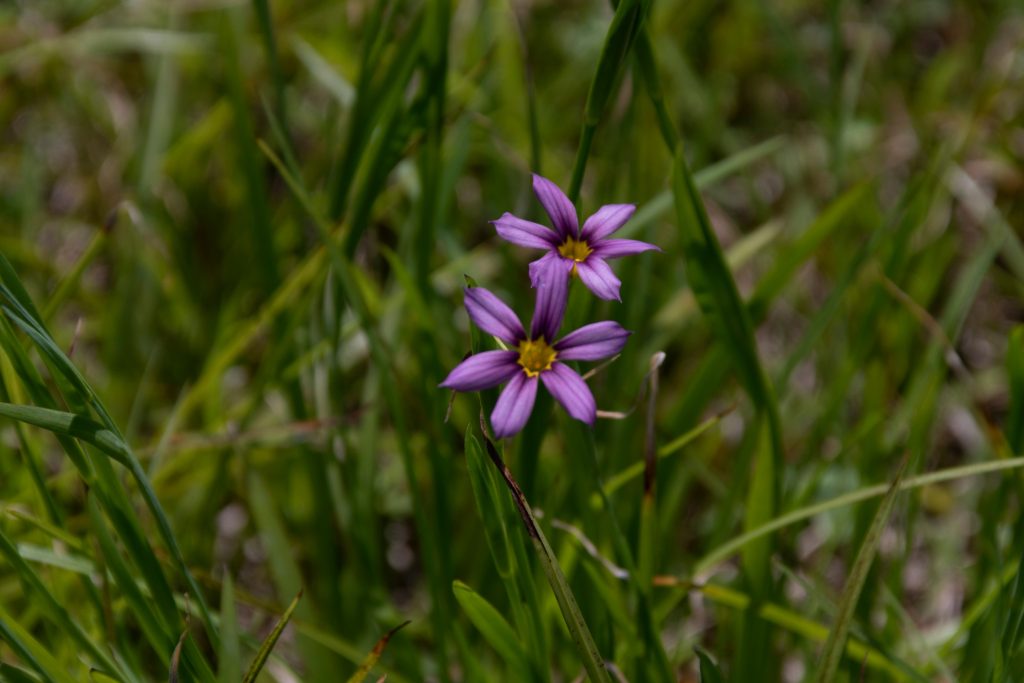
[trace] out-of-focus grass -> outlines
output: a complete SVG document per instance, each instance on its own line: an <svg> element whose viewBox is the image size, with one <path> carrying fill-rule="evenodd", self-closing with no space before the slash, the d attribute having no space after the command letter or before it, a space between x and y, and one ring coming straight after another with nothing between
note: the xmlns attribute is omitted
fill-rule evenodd
<svg viewBox="0 0 1024 683"><path fill-rule="evenodd" d="M265 651L288 604L303 592L258 676L265 680L524 680L570 680L583 672L590 646L625 679L801 680L820 670L838 680L1021 680L1019 641L1024 366L1021 333L1024 257L1020 227L1024 181L1024 15L1014 2L815 3L382 1L45 1L0 5L0 415L0 680L105 680L238 680ZM532 304L523 251L497 240L488 222L506 210L541 221L528 173L538 170L578 196L584 216L605 203L635 201L640 209L623 232L666 250L616 262L624 304L572 294L571 322L614 318L635 332L621 357L590 379L601 410L622 414L587 433L547 401L501 454L533 510L544 544L531 543L503 480L486 458L477 413L494 395L450 397L435 386L479 339L460 308L464 274L498 293L524 316ZM654 486L643 487L644 450L658 457ZM900 493L881 498L906 459ZM651 356L666 354L653 382ZM558 560L542 567L535 546Z"/></svg>

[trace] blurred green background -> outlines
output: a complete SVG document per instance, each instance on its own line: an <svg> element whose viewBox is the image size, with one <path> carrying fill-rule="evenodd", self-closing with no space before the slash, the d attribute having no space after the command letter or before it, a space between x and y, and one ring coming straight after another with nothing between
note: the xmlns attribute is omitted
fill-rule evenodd
<svg viewBox="0 0 1024 683"><path fill-rule="evenodd" d="M575 680L583 668L536 559L520 569L537 589L539 631L516 622L471 483L463 444L467 426L479 436L475 396L450 397L436 386L471 347L461 294L464 273L503 297L527 320L534 304L525 269L533 254L498 240L488 222L506 211L547 223L529 187L533 170L569 188L587 98L614 10L603 2L529 0L440 2L331 0L14 0L0 4L0 249L29 293L53 339L85 377L140 460L197 584L215 608L232 578L243 665L302 586L305 594L261 676L266 680L345 680L383 634L408 618L374 670L391 681L520 680L515 659L450 589L460 579L506 616L534 668L528 680ZM640 210L624 232L666 250L614 262L625 303L603 302L572 292L570 322L615 319L635 332L621 357L589 380L601 410L628 413L595 427L597 470L579 452L585 435L548 401L503 455L541 521L602 653L630 680L653 680L646 648L659 638L674 678L698 680L694 645L705 647L731 680L804 680L814 672L858 548L877 543L878 559L864 580L838 680L1022 680L1014 630L1024 598L1015 588L1024 482L1012 459L1024 446L1024 337L1010 333L1024 317L1024 13L1016 2L657 1L644 21L669 117L679 132L714 229L753 322L761 361L777 397L782 437L774 506L751 523L748 491L755 489L760 409L745 397L725 346L693 296L671 184L673 161L635 60L625 59L597 128L580 198L581 217L607 203L634 202ZM0 530L90 640L116 659L124 680L165 680L183 622L164 614L146 631L149 583L134 601L125 583L152 577L128 545L103 546L84 477L49 433L0 421ZM621 554L594 488L644 459L649 359L664 351L652 418L659 449L652 589L635 594L606 567ZM37 642L73 680L87 680L95 663L8 554L0 566L0 679L48 680L16 642ZM39 368L49 407L76 413L83 404L16 323L0 344L4 400L41 406L17 358ZM907 475L1002 461L1001 474L961 473L901 495L881 535L864 546L880 493L815 514L811 505L892 480L907 455ZM117 479L184 615L196 602L134 480L117 465ZM762 586L733 552L714 558L711 552L771 518L811 510L770 537ZM642 478L635 475L610 493L624 538L642 555ZM189 626L192 662L224 663L223 654L198 617ZM126 576L108 575L112 553L130 558ZM671 443L700 425L703 431L679 448ZM644 604L658 633L644 631ZM206 680L195 663L182 677Z"/></svg>

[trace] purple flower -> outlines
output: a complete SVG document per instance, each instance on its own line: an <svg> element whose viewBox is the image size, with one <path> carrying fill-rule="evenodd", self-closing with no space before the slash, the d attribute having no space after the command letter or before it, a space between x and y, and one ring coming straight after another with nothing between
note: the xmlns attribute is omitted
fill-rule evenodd
<svg viewBox="0 0 1024 683"><path fill-rule="evenodd" d="M532 411L540 381L573 418L593 425L596 417L596 402L585 381L563 361L575 360L588 361L600 360L614 355L622 349L630 333L615 322L607 321L586 325L554 342L565 312L568 278L553 272L551 277L545 277L537 289L537 301L529 336L511 308L488 290L479 287L465 288L465 305L471 319L479 328L503 341L511 350L484 351L471 356L455 367L440 386L460 391L479 391L507 382L490 416L497 439L513 435L524 427Z"/></svg>
<svg viewBox="0 0 1024 683"><path fill-rule="evenodd" d="M519 218L507 212L493 223L499 236L505 240L521 246L547 250L546 254L529 265L532 286L537 287L540 275L551 262L564 262L570 275L577 276L598 298L621 301L619 292L621 283L607 263L607 259L654 250L661 251L657 246L637 240L608 238L631 218L636 208L633 204L615 204L603 206L585 221L581 230L574 206L564 193L550 180L534 174L533 179L534 192L552 220L554 231L540 224Z"/></svg>

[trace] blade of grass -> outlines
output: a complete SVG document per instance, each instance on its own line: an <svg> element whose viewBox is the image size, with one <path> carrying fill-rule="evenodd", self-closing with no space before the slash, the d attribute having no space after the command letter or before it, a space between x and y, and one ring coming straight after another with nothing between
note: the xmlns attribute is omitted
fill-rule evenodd
<svg viewBox="0 0 1024 683"><path fill-rule="evenodd" d="M279 54L274 32L274 25L268 0L253 0L253 4L265 53L266 52L271 82L273 89L273 109L277 120L286 137L289 130L285 95L284 90L284 78L281 69Z"/></svg>
<svg viewBox="0 0 1024 683"><path fill-rule="evenodd" d="M472 623L480 632L484 638L505 661L514 680L525 681L532 679L529 662L516 634L498 610L466 584L456 580L453 584L454 594L458 603Z"/></svg>
<svg viewBox="0 0 1024 683"><path fill-rule="evenodd" d="M378 128L378 138L383 136L399 105L420 56L420 45L425 22L421 10L417 10L406 32L396 44L402 44L382 73L376 73L387 31L385 13L391 13L390 2L375 3L367 32L359 78L356 89L356 100L351 114L346 142L332 185L331 202L327 215L331 221L338 221L346 214L350 191L363 155L372 139L374 128Z"/></svg>
<svg viewBox="0 0 1024 683"><path fill-rule="evenodd" d="M713 416L658 449L657 454L658 458L665 458L678 452L697 439L709 430L719 424L722 416ZM628 483L644 473L645 463L637 461L606 480L604 488L605 492L609 496ZM602 505L600 494L594 493L591 498L591 505L596 508Z"/></svg>
<svg viewBox="0 0 1024 683"><path fill-rule="evenodd" d="M126 467L130 470L156 523L161 536L177 565L200 609L207 634L214 646L218 643L218 634L208 606L202 592L188 568L167 517L138 460L127 444L102 402L79 371L50 336L14 272L0 254L0 295L4 296L9 304L2 307L8 318L26 332L58 377L63 377L74 391L78 401L92 409L103 423L104 431L115 436ZM123 536L130 537L132 548L139 554L135 557L150 569L149 574L166 605L171 595L167 581L130 510L130 503L107 461L101 458L94 463L104 485L103 500L118 506L127 515L119 531ZM109 434L96 432L97 443L110 444ZM75 451L75 446L62 444L69 455ZM189 648L190 657L198 656L198 650L193 646ZM200 659L193 666L205 666L205 662ZM36 392L32 399L37 400L44 394ZM85 468L83 472L90 473L92 468Z"/></svg>
<svg viewBox="0 0 1024 683"><path fill-rule="evenodd" d="M256 139L245 92L244 79L239 48L243 38L238 14L230 8L221 16L220 41L220 53L224 59L227 90L233 113L236 152L246 191L246 199L243 210L248 213L251 232L251 240L255 253L257 280L264 293L271 293L281 283L270 217L267 188L263 179L264 174L256 148Z"/></svg>
<svg viewBox="0 0 1024 683"><path fill-rule="evenodd" d="M837 670L846 647L847 637L856 607L875 556L882 533L887 523L900 488L907 461L905 456L893 481L881 502L858 552L844 588L836 618L830 631L821 656L821 662L815 677L816 683L828 683L834 680Z"/></svg>
<svg viewBox="0 0 1024 683"><path fill-rule="evenodd" d="M330 224L316 209L300 180L292 176L273 151L261 143L262 149L281 174L303 208L314 222L324 242L341 289L351 307L361 330L367 335L371 361L382 378L380 382L395 430L403 467L413 501L414 518L422 547L436 548L434 529L426 517L427 507L420 488L414 462L403 404L399 397L398 388L402 383L391 360L395 357L377 331L363 290L358 284L348 257L333 236ZM423 557L433 600L431 613L434 624L439 657L442 663L441 676L446 677L447 638L452 636L448 611L450 596L442 587L441 568L432 552Z"/></svg>
<svg viewBox="0 0 1024 683"><path fill-rule="evenodd" d="M250 497L250 507L263 543L267 550L269 568L279 595L302 594L304 588L301 570L295 557L278 507L264 478L253 471L248 474L248 489ZM331 655L320 650L319 646L300 638L299 647L306 659L320 670L332 665ZM318 623L318 609L308 601L300 604L296 601L288 612L298 608L298 616L310 623Z"/></svg>
<svg viewBox="0 0 1024 683"><path fill-rule="evenodd" d="M717 665L712 659L707 651L697 645L694 648L700 663L700 683L724 683L725 679Z"/></svg>
<svg viewBox="0 0 1024 683"><path fill-rule="evenodd" d="M886 483L862 488L840 496L784 514L738 536L703 556L693 566L693 576L699 576L707 573L747 544L759 538L791 525L829 511L852 505L869 499L885 495L889 488ZM1011 459L991 461L950 468L902 479L899 490L905 491L968 477L1009 470L1024 468L1024 456Z"/></svg>
<svg viewBox="0 0 1024 683"><path fill-rule="evenodd" d="M21 556L14 545L0 528L0 555L3 555L27 588L29 593L41 602L53 623L70 636L73 641L94 660L95 665L102 667L112 677L119 681L124 681L120 669L106 653L92 641L82 628L55 596L47 589L38 575Z"/></svg>
<svg viewBox="0 0 1024 683"><path fill-rule="evenodd" d="M650 0L620 0L605 37L598 63L588 92L579 144L573 168L568 197L575 204L578 200L593 137L597 127L617 84L636 36L643 24L650 5Z"/></svg>
<svg viewBox="0 0 1024 683"><path fill-rule="evenodd" d="M544 636L543 619L534 588L529 564L525 561L525 550L520 535L508 528L515 513L508 498L501 495L501 483L489 464L477 439L467 429L465 444L466 461L472 489L478 512L485 529L486 539L496 568L503 581L520 636L528 645L532 660L534 679L548 681L548 651Z"/></svg>
<svg viewBox="0 0 1024 683"><path fill-rule="evenodd" d="M783 458L781 423L774 393L761 365L747 308L741 300L680 145L675 151L673 183L681 245L690 284L699 306L721 343L728 349L740 380L762 418L755 421L756 427L764 436L757 438L754 472L746 477L749 483L744 524L747 529L757 527L775 515L780 497ZM758 675L774 676L760 668L768 655L768 634L760 620L752 615L742 622L735 675L742 681ZM745 549L743 560L744 575L757 601L769 595L772 581L769 562L773 544L766 538Z"/></svg>
<svg viewBox="0 0 1024 683"><path fill-rule="evenodd" d="M24 661L32 666L46 681L54 683L72 683L76 680L66 670L50 653L48 648L41 644L8 615L0 604L0 639L7 643L16 654Z"/></svg>
<svg viewBox="0 0 1024 683"><path fill-rule="evenodd" d="M392 637L400 630L411 622L406 621L390 630L381 637L370 652L361 663L357 671L348 679L347 683L361 683L380 659L384 649Z"/></svg>
<svg viewBox="0 0 1024 683"><path fill-rule="evenodd" d="M110 533L97 500L90 494L87 503L91 531L100 548L103 564L110 573L123 598L131 608L140 628L146 639L155 651L163 656L172 648L174 641L168 626L157 610L152 609L151 601L144 596Z"/></svg>
<svg viewBox="0 0 1024 683"><path fill-rule="evenodd" d="M494 445L488 438L484 436L485 445L488 455L507 486L524 525L526 532L533 544L539 560L554 594L564 619L590 680L594 682L611 683L604 663L572 592L558 563L555 555L537 522L528 503Z"/></svg>
<svg viewBox="0 0 1024 683"><path fill-rule="evenodd" d="M770 603L762 603L758 612L759 617L772 624L812 641L822 643L826 641L829 631L828 627L776 604ZM889 661L883 654L856 640L851 639L846 642L846 654L849 659L859 664L863 663L876 670L884 672L896 680L907 680L907 673L894 663ZM713 584L692 587L711 601L740 610L748 610L752 603L749 596L727 587Z"/></svg>
<svg viewBox="0 0 1024 683"><path fill-rule="evenodd" d="M261 645L250 667L242 679L243 683L254 683L289 621L302 596L301 590L292 601L280 618L271 632Z"/></svg>

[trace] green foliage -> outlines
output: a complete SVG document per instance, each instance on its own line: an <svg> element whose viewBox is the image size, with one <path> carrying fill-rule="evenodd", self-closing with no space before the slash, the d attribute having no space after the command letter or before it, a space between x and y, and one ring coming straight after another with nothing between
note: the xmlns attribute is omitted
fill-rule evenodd
<svg viewBox="0 0 1024 683"><path fill-rule="evenodd" d="M1022 681L1024 595L1024 328L1019 325L1024 276L1019 2L733 3L629 0L587 3L418 0L132 2L54 0L0 4L0 410L0 681L434 681L673 680ZM531 170L567 189L583 220L603 204L636 202L637 214L616 236L654 241L663 251L613 261L624 302L596 301L574 281L566 325L613 318L634 332L621 355L588 377L602 416L590 431L543 397L523 434L502 444L488 441L486 421L498 392L453 396L436 386L465 354L497 348L462 312L463 285L493 289L527 322L534 302L525 267L537 255L498 240L488 222L505 212L547 223L530 189Z"/></svg>

